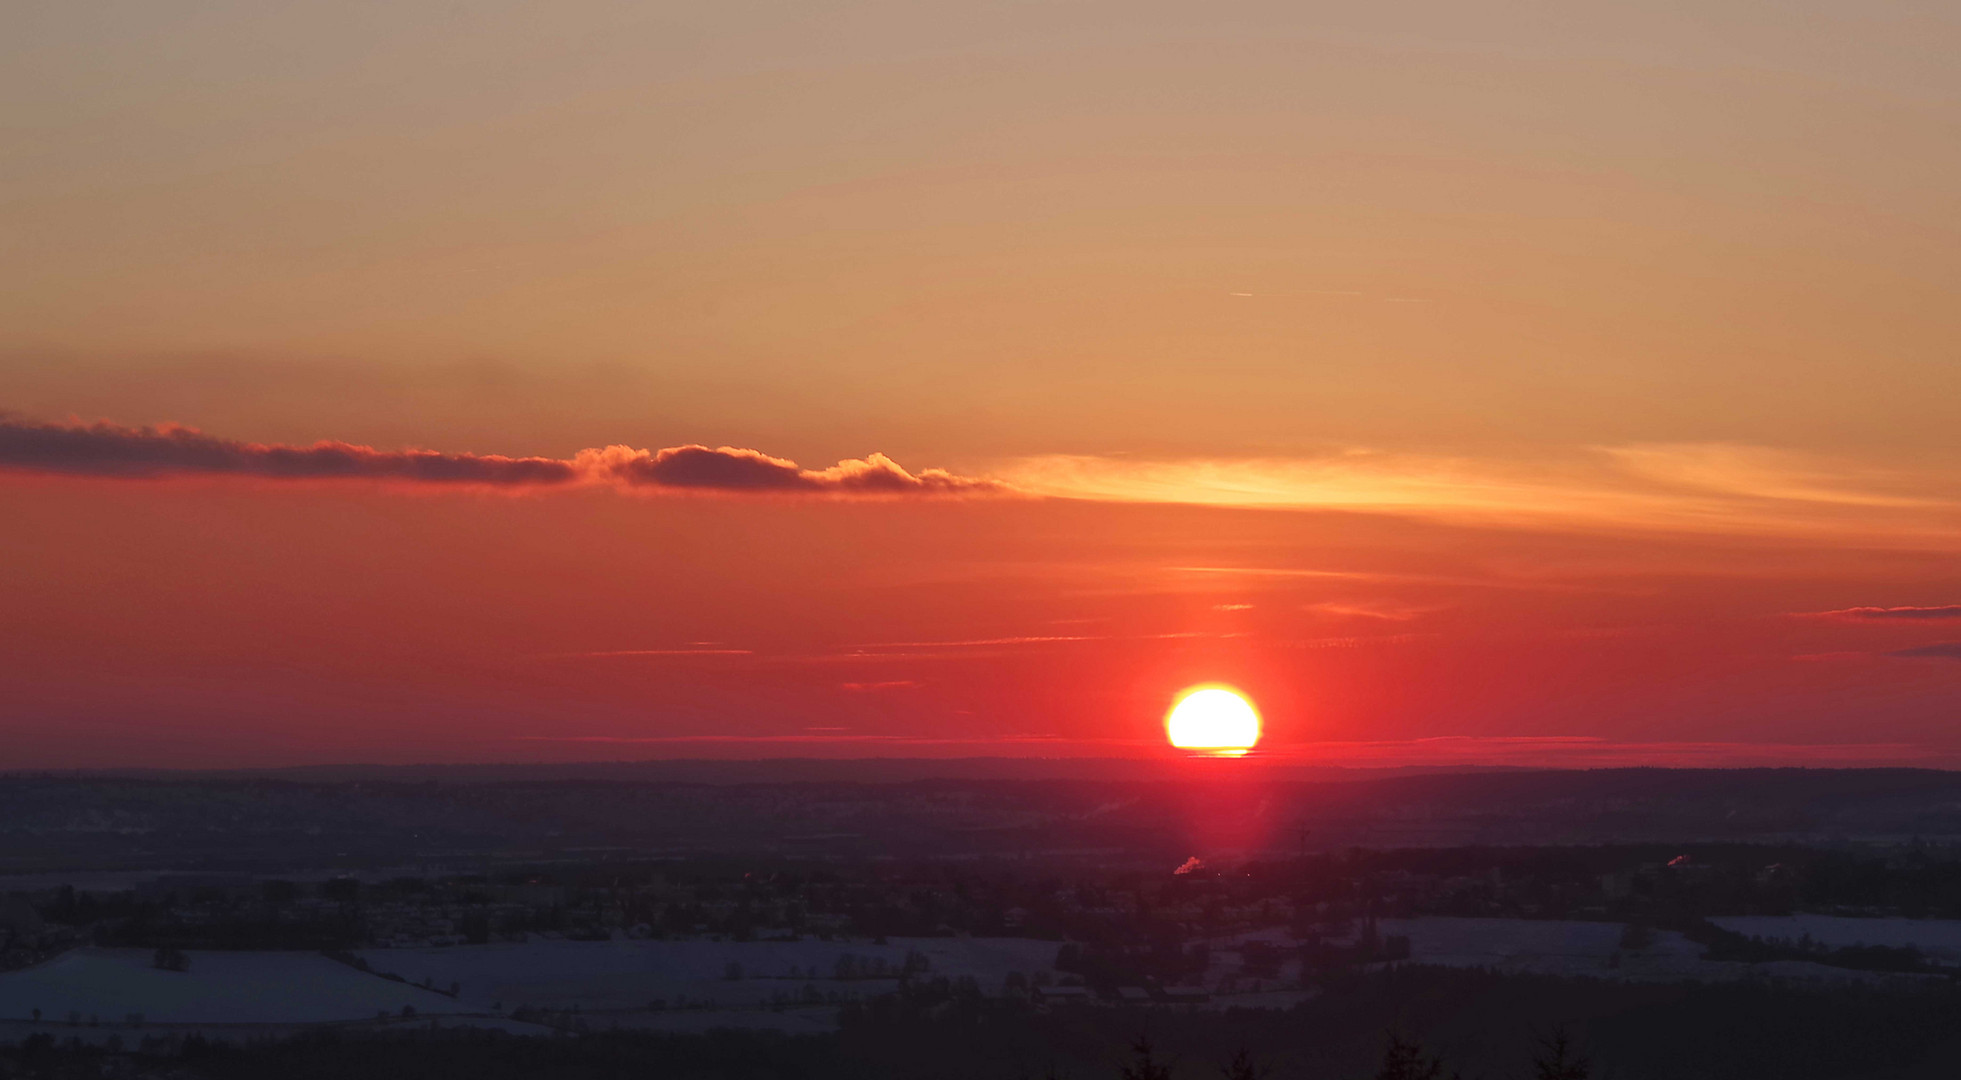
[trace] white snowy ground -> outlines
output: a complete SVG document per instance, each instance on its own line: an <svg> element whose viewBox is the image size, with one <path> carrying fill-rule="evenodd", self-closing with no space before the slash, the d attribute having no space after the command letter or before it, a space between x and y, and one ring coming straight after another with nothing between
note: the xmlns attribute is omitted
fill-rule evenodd
<svg viewBox="0 0 1961 1080"><path fill-rule="evenodd" d="M33 968L0 973L0 1027L20 1026L39 1008L44 1025L63 1025L71 1014L117 1026L139 1013L146 1025L288 1025L372 1021L383 1011L397 1017L406 1004L424 1018L457 1023L522 1006L564 1010L577 1006L593 1025L699 1031L723 1026L809 1032L833 1026L834 1005L771 1008L781 995L800 1003L812 989L821 997L868 998L893 988L894 979L835 980L838 957L880 958L895 972L911 948L927 955L933 975L975 977L985 993L999 993L1009 972L1051 972L1058 944L1026 939L894 939L885 945L835 942L557 941L364 952L373 970L460 991L455 998L365 973L309 952L191 952L189 972L157 971L148 950L79 948ZM1900 978L1795 961L1755 965L1703 960L1700 947L1673 932L1657 932L1642 950L1622 950L1620 923L1426 917L1379 922L1379 934L1409 936L1415 962L1510 972L1623 979L1723 981L1754 978L1810 982L1881 981ZM1805 933L1825 944L1913 945L1935 959L1961 961L1961 922L1795 916L1787 918L1720 918L1717 924L1753 936L1794 939ZM1213 1006L1291 1003L1295 999L1267 985L1257 994L1240 974L1236 993L1214 998ZM1239 970L1230 942L1218 942L1207 984L1215 988ZM1248 935L1290 944L1284 931ZM742 978L727 978L731 963L740 965ZM646 1011L657 998L669 1008Z"/></svg>
<svg viewBox="0 0 1961 1080"><path fill-rule="evenodd" d="M157 970L150 950L79 948L31 968L0 974L0 1027L60 1028L58 1035L128 1029L133 1015L152 1031L158 1026L241 1025L272 1027L374 1021L381 1012L396 1018L411 1005L423 1022L482 1024L521 1005L558 1010L580 1009L594 1026L696 1031L725 1027L815 1032L835 1026L835 1000L875 996L896 986L896 978L837 980L838 958L853 955L861 967L878 957L896 974L911 949L926 955L933 976L973 976L988 993L998 993L1012 970L1031 976L1051 968L1057 943L1015 939L895 939L885 945L822 942L562 941L365 952L375 974L366 973L309 952L192 952L186 973ZM459 984L457 997L380 977L383 972L442 987ZM828 1003L805 1005L808 990ZM728 978L731 963L741 966L742 978ZM771 1007L784 996L796 1004L786 1008ZM670 1008L646 1011L659 998Z"/></svg>
<svg viewBox="0 0 1961 1080"><path fill-rule="evenodd" d="M382 1011L398 1015L405 1005L424 1015L470 1012L471 1008L446 996L369 975L312 952L190 951L190 970L176 973L154 968L152 950L78 948L32 968L0 973L0 1019L25 1020L38 1008L45 1022L64 1021L73 1013L121 1025L134 1013L153 1024L293 1024L372 1020Z"/></svg>
<svg viewBox="0 0 1961 1080"><path fill-rule="evenodd" d="M1650 981L1696 980L1713 982L1752 979L1813 983L1881 982L1924 977L1853 971L1805 961L1783 961L1755 964L1702 959L1703 948L1676 932L1654 931L1649 945L1637 950L1620 950L1622 924L1567 921L1427 917L1415 919L1379 921L1380 935L1407 935L1411 940L1413 961L1446 966L1490 968L1495 971ZM1619 951L1619 965L1610 967L1610 958Z"/></svg>
<svg viewBox="0 0 1961 1080"><path fill-rule="evenodd" d="M459 1001L475 1011L509 1010L524 1004L540 1008L598 1010L644 1009L657 998L672 1008L683 999L692 1004L711 1002L720 1007L766 1006L783 994L796 1001L812 990L821 996L869 998L893 989L897 979L834 979L840 956L855 956L861 969L872 958L882 959L895 976L911 949L926 955L933 976L974 976L986 993L998 993L1012 970L1028 976L1051 968L1059 943L1018 939L890 939L888 945L815 941L743 942L614 940L600 942L544 941L417 949L375 949L360 954L375 970L442 987L458 984ZM731 963L740 967L741 978L728 978Z"/></svg>
<svg viewBox="0 0 1961 1080"><path fill-rule="evenodd" d="M1424 963L1458 967L1482 967L1500 971L1577 976L1608 976L1610 957L1617 951L1624 928L1620 923L1476 918L1427 917L1404 920L1381 920L1377 926L1381 936L1401 935L1411 938L1412 959ZM1656 933L1652 944L1641 952L1644 966L1690 967L1699 961L1702 949L1675 933Z"/></svg>
<svg viewBox="0 0 1961 1080"><path fill-rule="evenodd" d="M1913 947L1929 958L1948 964L1961 963L1961 921L1953 920L1890 918L1855 918L1819 915L1715 917L1710 921L1725 929L1768 940L1796 940L1808 934L1812 940L1831 947L1863 946Z"/></svg>

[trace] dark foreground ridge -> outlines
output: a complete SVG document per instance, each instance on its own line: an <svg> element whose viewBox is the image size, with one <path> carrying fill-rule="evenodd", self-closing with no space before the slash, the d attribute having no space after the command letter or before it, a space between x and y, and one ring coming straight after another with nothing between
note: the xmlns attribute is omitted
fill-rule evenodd
<svg viewBox="0 0 1961 1080"><path fill-rule="evenodd" d="M387 1034L322 1034L238 1046L205 1038L132 1040L115 1047L83 1047L46 1036L0 1054L0 1075L217 1080L470 1077L479 1080L643 1080L1016 1080L1051 1077L1072 1080L1245 1080L1410 1080L1453 1076L1527 1080L1930 1080L1961 1075L1961 992L1947 985L1917 993L1801 992L1754 986L1632 986L1418 968L1338 979L1319 999L1286 1011L1235 1010L1224 1013L1153 1013L1089 1007L1041 1012L1017 1003L968 999L934 988L845 1012L838 1033L800 1036L729 1031L687 1036L597 1031L531 1039L478 1031L410 1030Z"/></svg>

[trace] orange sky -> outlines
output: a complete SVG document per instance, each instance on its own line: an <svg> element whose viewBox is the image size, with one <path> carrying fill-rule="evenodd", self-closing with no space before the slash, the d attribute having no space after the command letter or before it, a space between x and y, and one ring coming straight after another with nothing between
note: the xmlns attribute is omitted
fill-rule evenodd
<svg viewBox="0 0 1961 1080"><path fill-rule="evenodd" d="M697 13L578 0L557 4L28 5L0 41L0 715L0 766L797 755L1153 753L1172 693L1200 680L1241 684L1267 714L1270 754L1340 762L1961 762L1961 363L1961 187L1961 15L1915 3L719 4ZM485 456L540 459L522 485ZM302 451L323 439L379 451Z"/></svg>

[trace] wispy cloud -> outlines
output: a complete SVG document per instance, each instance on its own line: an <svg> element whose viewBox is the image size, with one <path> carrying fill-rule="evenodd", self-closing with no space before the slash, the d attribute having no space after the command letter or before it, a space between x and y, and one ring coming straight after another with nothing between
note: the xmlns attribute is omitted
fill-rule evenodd
<svg viewBox="0 0 1961 1080"><path fill-rule="evenodd" d="M1360 582L1430 585L1515 591L1576 593L1623 593L1624 589L1556 581L1493 577L1485 578L1444 575L1279 567L1173 566L1161 568L1166 574L1207 576L1215 575L1274 580L1340 580Z"/></svg>
<svg viewBox="0 0 1961 1080"><path fill-rule="evenodd" d="M1885 655L1904 658L1927 658L1961 660L1961 642L1948 642L1931 644L1891 651Z"/></svg>
<svg viewBox="0 0 1961 1080"><path fill-rule="evenodd" d="M732 648L688 648L610 650L545 654L546 658L559 659L597 658L636 658L714 656L753 656L753 650Z"/></svg>
<svg viewBox="0 0 1961 1080"><path fill-rule="evenodd" d="M1429 455L1350 449L1292 458L1142 460L1126 457L1057 455L1023 458L1006 464L998 474L1021 491L1057 497L1253 508L1382 512L1486 524L1684 531L1861 535L1951 546L1961 534L1961 475L1886 470L1766 448L1723 444L1643 444L1579 449L1534 459Z"/></svg>
<svg viewBox="0 0 1961 1080"><path fill-rule="evenodd" d="M913 474L885 455L876 452L863 459L851 459L822 470L803 469L792 461L741 448L689 445L650 452L619 446L581 452L573 461L591 476L636 487L744 492L873 495L935 494L945 495L1006 493L1006 486L996 481L959 476L936 468Z"/></svg>
<svg viewBox="0 0 1961 1080"><path fill-rule="evenodd" d="M306 446L249 443L215 437L184 426L127 427L106 423L55 425L0 418L0 467L39 472L95 476L149 478L177 475L243 476L281 480L369 479L429 484L541 487L569 484L582 478L579 467L571 462L547 458L445 453L423 450L384 451L343 442L325 441Z"/></svg>
<svg viewBox="0 0 1961 1080"><path fill-rule="evenodd" d="M1539 768L1854 766L1952 767L1961 757L1954 748L1906 742L1828 743L1778 743L1723 741L1631 742L1592 736L1504 736L1500 735L1262 745L1259 751L1240 761L1248 765L1384 768L1419 766L1489 766ZM687 748L834 747L914 748L936 755L952 751L973 755L991 755L1037 746L1041 756L1128 757L1163 760L1164 748L1160 741L1080 738L1050 734L1019 734L962 739L856 733L843 729L810 729L803 733L772 735L632 735L602 734L513 737L516 742L643 745Z"/></svg>
<svg viewBox="0 0 1961 1080"><path fill-rule="evenodd" d="M1435 607L1419 607L1387 601L1332 601L1308 605L1304 609L1336 616L1368 618L1377 620L1399 622L1412 620L1435 611Z"/></svg>
<svg viewBox="0 0 1961 1080"><path fill-rule="evenodd" d="M1929 497L1928 478L1841 462L1825 461L1771 448L1728 444L1649 444L1601 448L1629 476L1650 481L1670 491L1703 492L1720 497L1767 502L1848 508L1899 509L1953 508L1953 497ZM1953 489L1951 476L1943 486Z"/></svg>
<svg viewBox="0 0 1961 1080"><path fill-rule="evenodd" d="M1926 765L1951 763L1958 756L1952 749L1909 743L1863 743L1817 744L1727 742L1626 742L1591 736L1453 736L1394 741L1309 743L1271 750L1270 755L1285 761L1351 766L1468 765L1567 768L1651 766L1676 767L1751 767L1788 765Z"/></svg>
<svg viewBox="0 0 1961 1080"><path fill-rule="evenodd" d="M1214 566L1174 566L1163 568L1168 573L1208 575L1236 575L1260 578L1297 578L1377 581L1398 578L1406 576L1364 571L1351 571L1305 568L1285 568Z"/></svg>
<svg viewBox="0 0 1961 1080"><path fill-rule="evenodd" d="M568 459L437 452L423 449L387 450L328 440L304 446L255 443L222 438L184 426L129 427L106 422L47 424L0 417L0 469L63 475L143 479L192 476L253 478L280 481L368 480L413 485L469 486L537 490L596 484L643 491L872 496L1006 494L1009 488L997 481L960 476L936 468L913 474L882 453L846 460L826 469L804 469L794 462L745 448L686 445L651 451L616 445L585 450Z"/></svg>
<svg viewBox="0 0 1961 1080"><path fill-rule="evenodd" d="M1588 448L1534 458L1441 456L1354 449L1290 458L1147 460L1119 457L1053 455L1010 460L991 477L965 476L937 468L913 472L880 452L815 470L751 448L693 444L650 450L617 445L588 448L566 458L376 448L337 440L297 445L246 442L178 426L133 427L104 422L39 423L0 415L0 470L73 476L149 479L178 477L241 478L281 482L367 481L397 485L537 491L597 486L636 492L855 498L1022 496L1292 510L1336 510L1421 516L1503 526L1837 535L1893 544L1951 547L1961 544L1961 474L1886 470L1757 447L1716 444L1651 444Z"/></svg>
<svg viewBox="0 0 1961 1080"><path fill-rule="evenodd" d="M774 662L792 664L902 664L929 661L969 661L1039 653L1052 648L1073 650L1079 647L1197 639L1233 639L1250 637L1243 633L1182 630L1118 635L1037 635L951 640L891 641L845 645L832 652L784 655L771 658ZM880 683L872 684L845 684L883 686L896 684Z"/></svg>
<svg viewBox="0 0 1961 1080"><path fill-rule="evenodd" d="M933 641L909 641L865 643L851 646L855 649L876 650L904 650L991 647L1018 645L1034 645L1104 640L1103 636L1089 635L1026 635L991 638Z"/></svg>
<svg viewBox="0 0 1961 1080"><path fill-rule="evenodd" d="M1390 635L1366 636L1355 635L1306 639L1276 640L1273 644L1279 647L1306 649L1346 649L1408 644L1418 641L1434 639L1436 635L1430 634L1403 633Z"/></svg>
<svg viewBox="0 0 1961 1080"><path fill-rule="evenodd" d="M1961 619L1961 605L1941 605L1937 606L1905 606L1887 607L1865 606L1825 611L1796 613L1798 617L1852 620L1930 620Z"/></svg>

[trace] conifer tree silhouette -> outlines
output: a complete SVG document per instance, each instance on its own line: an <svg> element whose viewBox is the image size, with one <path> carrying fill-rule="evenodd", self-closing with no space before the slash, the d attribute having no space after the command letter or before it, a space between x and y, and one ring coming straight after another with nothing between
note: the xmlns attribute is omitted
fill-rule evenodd
<svg viewBox="0 0 1961 1080"><path fill-rule="evenodd" d="M1133 1045L1134 1059L1123 1067L1120 1075L1122 1080L1172 1080L1169 1066L1156 1062L1153 1048L1148 1037L1140 1037Z"/></svg>
<svg viewBox="0 0 1961 1080"><path fill-rule="evenodd" d="M1574 1048L1567 1030L1563 1025L1555 1028L1550 1036L1541 1040L1541 1051L1534 1059L1534 1080L1589 1080L1591 1073L1591 1062Z"/></svg>
<svg viewBox="0 0 1961 1080"><path fill-rule="evenodd" d="M1440 1080L1443 1074L1441 1059L1425 1054L1418 1043L1393 1031L1388 1034L1382 1063L1373 1080Z"/></svg>
<svg viewBox="0 0 1961 1080"><path fill-rule="evenodd" d="M1242 1048L1220 1069L1224 1080L1262 1080L1266 1076L1267 1070L1258 1066L1248 1051Z"/></svg>

